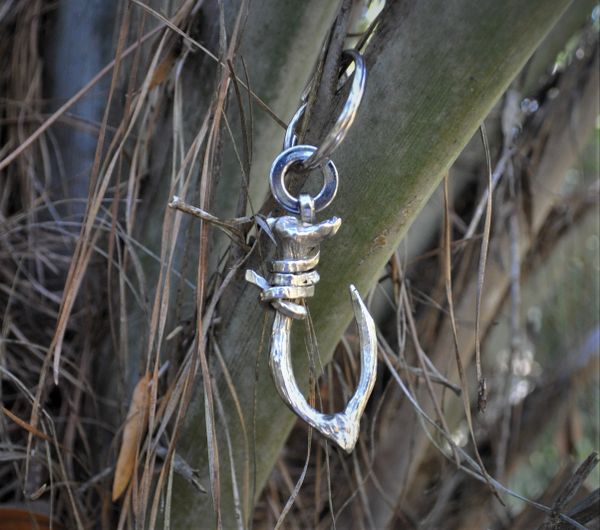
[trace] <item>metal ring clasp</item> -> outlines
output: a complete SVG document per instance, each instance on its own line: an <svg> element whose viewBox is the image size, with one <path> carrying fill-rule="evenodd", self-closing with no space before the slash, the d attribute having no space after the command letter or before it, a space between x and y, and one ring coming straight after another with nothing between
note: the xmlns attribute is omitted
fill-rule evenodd
<svg viewBox="0 0 600 530"><path fill-rule="evenodd" d="M301 207L300 200L291 195L287 189L285 183L285 175L293 164L304 162L317 152L317 148L309 145L297 145L285 150L279 154L272 164L270 175L270 185L271 191L276 200L288 211L295 214L301 214ZM337 192L338 184L338 175L337 168L331 160L328 160L326 164L322 166L323 180L323 185L321 190L314 198L314 211L319 212L331 204Z"/></svg>
<svg viewBox="0 0 600 530"><path fill-rule="evenodd" d="M363 56L355 50L345 50L342 54L352 58L355 66L352 83L348 97L336 122L314 154L308 159L303 161L302 166L306 169L313 169L326 162L345 137L355 118L362 99L366 84L367 72ZM304 102L298 109L287 127L284 142L284 149L288 149L297 143L296 127L308 104Z"/></svg>

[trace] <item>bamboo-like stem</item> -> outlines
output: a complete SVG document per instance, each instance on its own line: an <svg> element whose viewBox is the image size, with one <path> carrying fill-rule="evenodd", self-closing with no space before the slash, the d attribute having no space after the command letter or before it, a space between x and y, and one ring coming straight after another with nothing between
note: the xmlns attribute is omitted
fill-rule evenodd
<svg viewBox="0 0 600 530"><path fill-rule="evenodd" d="M337 237L323 246L320 269L321 279L315 298L309 303L324 363L330 359L333 348L351 318L351 306L345 287L352 282L365 294L446 171L499 97L567 6L569 0L541 0L474 3L468 0L454 0L442 3L418 2L391 2L366 52L369 81L363 104L352 130L334 157L341 174L340 192L331 211L345 220ZM271 470L295 418L278 399L267 371L264 352L258 352L264 315L260 309L255 290L244 285L241 279L235 286L235 309L223 316L220 343L250 431L255 424L257 494ZM176 528L187 528L201 520L210 526L212 506L180 482L174 496ZM190 441L205 439L200 394L188 410L186 431L183 435L187 460L199 464L205 474L207 468L205 444ZM295 356L295 373L299 381L306 382L309 364L300 349ZM243 440L232 434L235 458L244 458ZM228 492L223 492L223 512L232 501ZM254 383L257 356L261 356L257 387ZM253 420L253 398L255 391L258 406ZM231 404L224 398L225 410Z"/></svg>

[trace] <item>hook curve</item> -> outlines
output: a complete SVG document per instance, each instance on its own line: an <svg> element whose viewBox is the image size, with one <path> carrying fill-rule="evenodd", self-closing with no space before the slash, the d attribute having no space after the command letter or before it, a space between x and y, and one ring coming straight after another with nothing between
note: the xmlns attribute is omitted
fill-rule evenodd
<svg viewBox="0 0 600 530"><path fill-rule="evenodd" d="M280 396L292 411L317 430L349 453L353 450L360 432L360 419L374 386L376 378L377 350L376 328L373 320L354 285L349 286L355 316L358 326L360 342L361 371L359 381L354 393L343 411L335 414L325 414L310 406L298 387L293 370L291 352L291 326L294 319L276 310L271 336L270 367L276 388Z"/></svg>

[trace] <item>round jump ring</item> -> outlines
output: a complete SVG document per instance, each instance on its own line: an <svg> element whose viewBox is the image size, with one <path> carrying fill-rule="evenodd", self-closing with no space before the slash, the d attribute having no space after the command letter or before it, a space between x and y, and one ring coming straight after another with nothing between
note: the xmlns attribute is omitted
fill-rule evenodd
<svg viewBox="0 0 600 530"><path fill-rule="evenodd" d="M285 150L277 156L272 165L270 175L270 185L271 191L276 200L288 211L295 214L301 214L301 205L299 199L292 196L287 189L285 183L285 175L293 164L303 162L311 157L317 151L316 147L308 145L297 145ZM314 198L314 208L315 212L319 212L331 204L337 192L338 184L338 172L333 162L329 159L326 164L321 168L323 175L323 185L321 190Z"/></svg>
<svg viewBox="0 0 600 530"><path fill-rule="evenodd" d="M342 54L352 58L355 66L351 88L341 113L336 122L314 154L302 164L305 169L313 169L326 162L345 137L355 118L362 99L366 83L367 74L364 59L361 54L354 50L345 50ZM296 145L297 140L296 127L308 104L303 103L294 115L287 128L284 140L284 150Z"/></svg>

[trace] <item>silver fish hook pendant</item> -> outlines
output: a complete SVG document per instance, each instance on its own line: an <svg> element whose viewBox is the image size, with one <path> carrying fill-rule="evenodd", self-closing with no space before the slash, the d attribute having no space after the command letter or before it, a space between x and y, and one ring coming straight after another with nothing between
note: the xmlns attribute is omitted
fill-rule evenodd
<svg viewBox="0 0 600 530"><path fill-rule="evenodd" d="M318 263L320 242L336 234L341 225L341 219L334 217L319 223L315 223L315 213L330 204L336 194L338 179L336 167L329 159L323 167L323 188L315 198L303 193L297 198L291 196L285 186L284 177L291 165L307 160L317 152L316 146L298 145L284 150L275 160L271 169L270 184L274 196L287 211L299 216L288 215L266 219L276 242L276 255L269 265L269 276L264 278L254 271L246 270L246 280L261 288L261 301L270 303L275 312L271 338L269 363L276 388L281 398L293 412L323 435L337 444L348 453L352 451L358 439L360 428L360 419L374 386L376 377L377 349L376 329L373 320L355 287L350 284L350 293L359 332L360 343L361 371L357 388L343 411L333 414L325 414L311 407L301 392L295 378L292 365L291 338L292 322L307 318L307 312L302 300L314 295L319 276L316 267Z"/></svg>

